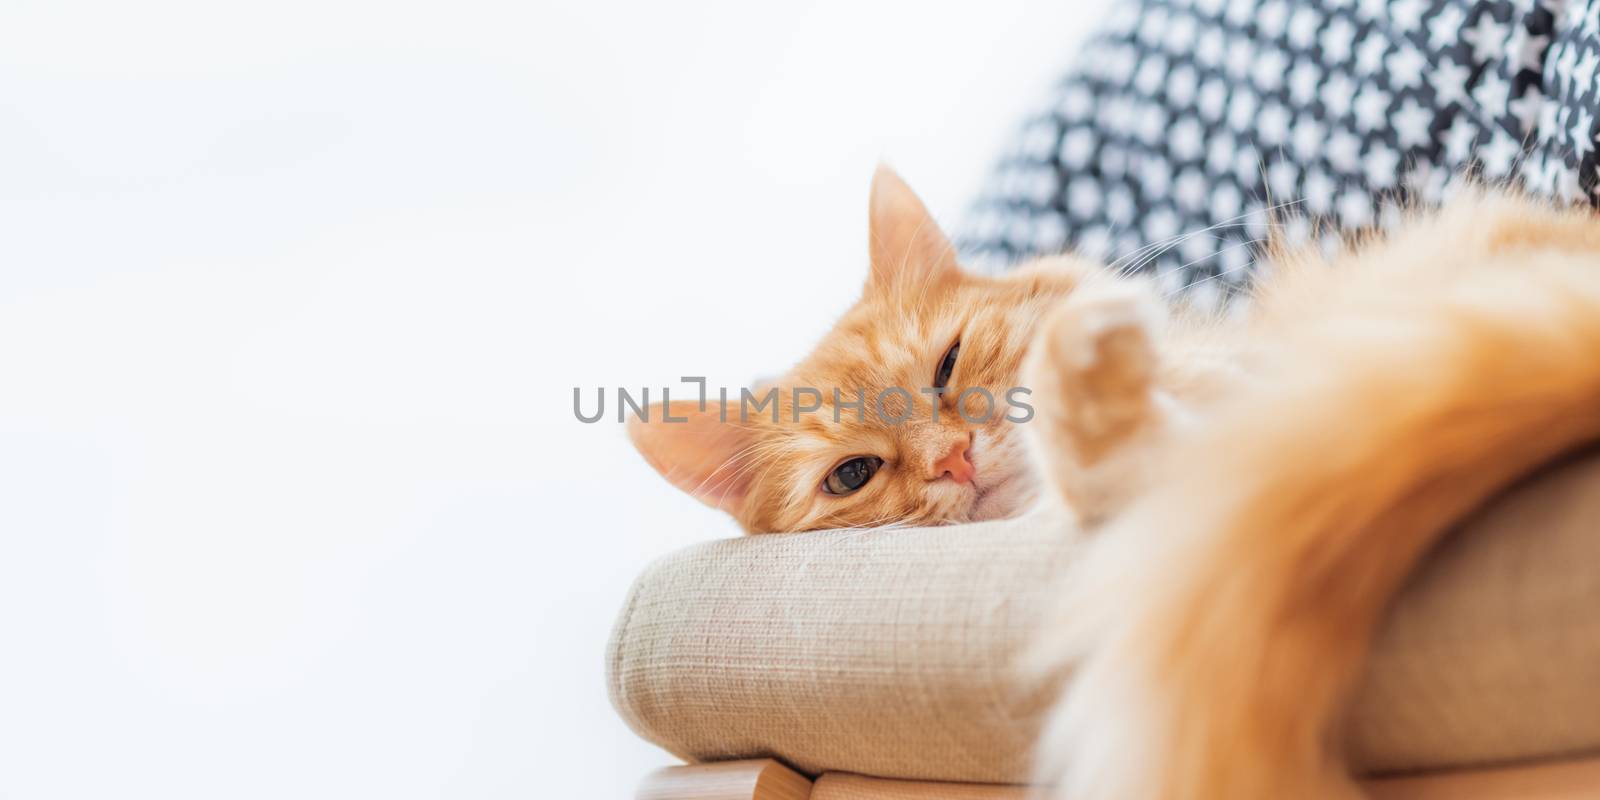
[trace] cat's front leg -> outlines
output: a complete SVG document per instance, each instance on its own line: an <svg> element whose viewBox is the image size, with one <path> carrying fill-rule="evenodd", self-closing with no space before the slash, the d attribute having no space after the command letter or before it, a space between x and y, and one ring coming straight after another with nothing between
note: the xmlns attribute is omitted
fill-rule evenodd
<svg viewBox="0 0 1600 800"><path fill-rule="evenodd" d="M1140 280L1108 280L1078 288L1043 320L1030 352L1027 374L1037 412L1032 438L1046 480L1085 523L1105 518L1136 490L1150 443L1165 428L1167 412L1158 394L1157 377L1162 363L1158 345L1166 311L1154 289Z"/></svg>

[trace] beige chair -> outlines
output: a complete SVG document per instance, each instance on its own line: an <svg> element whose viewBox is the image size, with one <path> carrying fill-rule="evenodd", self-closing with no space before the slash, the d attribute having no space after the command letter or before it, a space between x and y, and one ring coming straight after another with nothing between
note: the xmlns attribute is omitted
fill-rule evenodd
<svg viewBox="0 0 1600 800"><path fill-rule="evenodd" d="M841 800L1021 798L1029 775L1029 749L1053 689L1029 684L1012 664L1052 598L1052 582L1074 550L1062 525L1038 519L925 529L776 535L711 542L665 557L638 579L615 627L607 660L613 704L635 731L690 763L652 775L638 795L651 798ZM1352 709L1349 750L1378 798L1600 798L1600 455L1585 455L1551 467L1491 503L1432 554L1393 609Z"/></svg>

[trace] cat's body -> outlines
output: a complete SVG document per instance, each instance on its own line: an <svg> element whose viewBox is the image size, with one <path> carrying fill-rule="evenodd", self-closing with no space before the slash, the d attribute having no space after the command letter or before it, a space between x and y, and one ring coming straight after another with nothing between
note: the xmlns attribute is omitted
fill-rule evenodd
<svg viewBox="0 0 1600 800"><path fill-rule="evenodd" d="M1600 436L1600 222L1587 211L1559 210L1525 199L1470 192L1439 213L1419 216L1398 232L1335 258L1287 257L1257 288L1249 314L1205 330L1230 365L1187 421L1154 441L1129 503L1115 511L1063 584L1068 601L1042 641L1046 659L1073 672L1041 749L1042 777L1073 800L1144 798L1312 798L1360 796L1342 763L1339 717L1384 609L1420 556L1457 521L1530 469ZM1071 438L1071 422L1045 433L1062 446Z"/></svg>
<svg viewBox="0 0 1600 800"><path fill-rule="evenodd" d="M1029 385L1037 416L1028 424L922 426L904 430L787 426L675 437L660 426L634 426L635 439L652 462L691 491L736 466L735 491L699 496L726 503L752 531L898 522L939 523L1019 513L1038 489L1065 502L1090 532L1090 545L1063 584L1064 611L1040 638L1044 660L1073 674L1041 747L1040 777L1074 800L1355 797L1360 794L1341 763L1339 715L1383 610L1414 564L1450 525L1531 468L1600 435L1600 219L1520 199L1478 193L1334 259L1277 253L1277 271L1260 281L1247 314L1206 317L1176 315L1148 286L1072 259L1052 259L1002 279L962 276L922 206L893 175L880 173L873 191L873 276L863 301L787 380L875 386L940 375L961 342L953 385ZM852 471L844 460L857 451L888 466ZM1024 437L1038 456L1032 469L1019 461Z"/></svg>

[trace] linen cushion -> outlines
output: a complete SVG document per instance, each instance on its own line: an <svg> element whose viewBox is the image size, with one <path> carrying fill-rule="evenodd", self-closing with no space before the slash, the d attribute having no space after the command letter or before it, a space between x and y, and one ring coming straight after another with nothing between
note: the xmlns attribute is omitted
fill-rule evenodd
<svg viewBox="0 0 1600 800"><path fill-rule="evenodd" d="M639 577L615 626L606 660L612 702L637 733L690 762L773 756L811 774L834 771L919 780L1020 783L1029 777L1029 749L1054 688L1031 685L1012 664L1052 601L1055 577L1074 552L1071 531L1058 521L1038 518L940 528L774 535L708 542L663 558ZM1563 462L1509 491L1453 534L1416 573L1383 628L1352 712L1349 745L1355 762L1367 773L1391 773L1512 762L1600 750L1600 458L1593 454Z"/></svg>

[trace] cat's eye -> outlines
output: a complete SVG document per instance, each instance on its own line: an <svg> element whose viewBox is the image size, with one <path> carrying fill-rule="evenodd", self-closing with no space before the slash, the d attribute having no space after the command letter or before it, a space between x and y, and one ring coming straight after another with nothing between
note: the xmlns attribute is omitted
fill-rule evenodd
<svg viewBox="0 0 1600 800"><path fill-rule="evenodd" d="M848 495L859 489L867 483L882 465L883 459L871 456L858 456L847 460L835 467L823 481L822 488L826 493L836 495Z"/></svg>
<svg viewBox="0 0 1600 800"><path fill-rule="evenodd" d="M957 340L945 354L936 371L934 381L933 388L938 389L946 388L953 372L961 343Z"/></svg>

